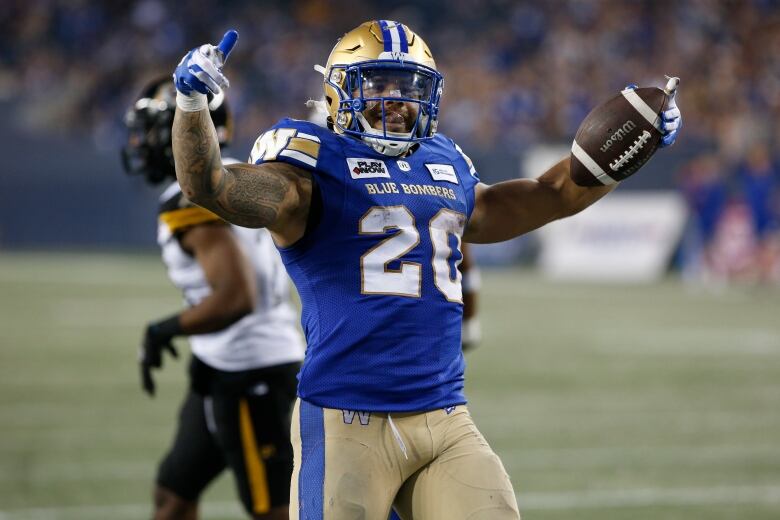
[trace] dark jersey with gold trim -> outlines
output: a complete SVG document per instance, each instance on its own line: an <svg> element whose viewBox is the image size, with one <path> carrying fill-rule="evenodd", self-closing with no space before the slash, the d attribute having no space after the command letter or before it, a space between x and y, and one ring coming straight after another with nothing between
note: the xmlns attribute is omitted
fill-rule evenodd
<svg viewBox="0 0 780 520"><path fill-rule="evenodd" d="M461 236L474 205L474 188L479 180L469 160L451 140L441 135L420 144L412 154L402 159L380 154L361 141L331 132L308 122L285 119L257 139L250 162L284 161L311 171L322 201L321 217L294 246L281 250L283 260L299 292L303 305L302 322L307 341L307 353L299 379L299 397L323 407L373 411L420 411L464 403L463 386L464 361L461 350L462 293L459 269Z"/></svg>

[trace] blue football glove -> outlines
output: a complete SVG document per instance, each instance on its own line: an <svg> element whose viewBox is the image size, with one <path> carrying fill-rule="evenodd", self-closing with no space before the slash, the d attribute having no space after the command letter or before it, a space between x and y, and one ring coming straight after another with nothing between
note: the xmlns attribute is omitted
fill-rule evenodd
<svg viewBox="0 0 780 520"><path fill-rule="evenodd" d="M666 110L661 113L661 131L663 136L659 145L661 147L666 147L672 145L675 141L679 132L682 127L682 120L681 113L676 104L675 98L680 78L670 77L664 90L669 96L669 102Z"/></svg>
<svg viewBox="0 0 780 520"><path fill-rule="evenodd" d="M199 94L206 94L210 92L214 95L220 94L223 88L229 88L229 81L222 73L222 68L238 39L238 33L234 30L228 30L217 47L206 43L188 52L179 63L174 72L173 77L176 88L180 93L190 97Z"/></svg>
<svg viewBox="0 0 780 520"><path fill-rule="evenodd" d="M673 77L668 77L668 81L664 90L670 98L666 110L661 113L661 120L660 129L662 136L659 147L663 148L672 145L676 140L678 133L682 126L681 112L677 106L675 98L679 82L679 78ZM638 88L636 84L628 84L625 89L634 89Z"/></svg>

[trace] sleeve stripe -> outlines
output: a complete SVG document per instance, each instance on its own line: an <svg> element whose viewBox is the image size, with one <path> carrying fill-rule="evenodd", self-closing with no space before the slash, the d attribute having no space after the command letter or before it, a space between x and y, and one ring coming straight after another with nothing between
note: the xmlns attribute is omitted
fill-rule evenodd
<svg viewBox="0 0 780 520"><path fill-rule="evenodd" d="M294 128L277 128L264 133L256 140L251 153L249 162L256 164L263 162L276 160L279 155L293 158L315 168L320 148L320 140L316 135L300 132Z"/></svg>
<svg viewBox="0 0 780 520"><path fill-rule="evenodd" d="M301 162L315 168L317 164L317 160L307 155L297 151L289 149L286 149L279 154L279 155L291 158Z"/></svg>
<svg viewBox="0 0 780 520"><path fill-rule="evenodd" d="M312 141L319 143L320 143L320 139L316 136L310 134L302 133L301 134L300 132L296 134L296 137L298 137Z"/></svg>
<svg viewBox="0 0 780 520"><path fill-rule="evenodd" d="M290 138L290 141L286 148L289 150L299 151L307 155L316 160L318 156L320 146L319 143L297 137Z"/></svg>
<svg viewBox="0 0 780 520"><path fill-rule="evenodd" d="M460 146L454 143L453 143L456 149L461 155L466 162L469 168L469 172L472 176L476 176L476 170L471 159L463 152Z"/></svg>
<svg viewBox="0 0 780 520"><path fill-rule="evenodd" d="M159 217L160 221L167 225L170 231L173 233L185 228L203 223L222 220L217 215L201 207L189 207L161 213Z"/></svg>

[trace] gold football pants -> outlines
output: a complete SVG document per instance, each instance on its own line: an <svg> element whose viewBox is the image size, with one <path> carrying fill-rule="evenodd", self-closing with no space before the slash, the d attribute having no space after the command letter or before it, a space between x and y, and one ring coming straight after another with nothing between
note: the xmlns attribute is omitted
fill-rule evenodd
<svg viewBox="0 0 780 520"><path fill-rule="evenodd" d="M290 504L290 520L387 520L392 506L403 520L499 520L520 518L514 492L503 465L474 424L465 406L415 413L372 413L322 408L299 399L295 405L291 430L294 459Z"/></svg>

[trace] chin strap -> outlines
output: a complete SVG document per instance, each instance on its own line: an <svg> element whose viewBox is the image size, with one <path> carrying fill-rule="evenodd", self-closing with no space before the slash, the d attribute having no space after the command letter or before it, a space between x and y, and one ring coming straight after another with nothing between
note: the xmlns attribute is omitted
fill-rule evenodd
<svg viewBox="0 0 780 520"><path fill-rule="evenodd" d="M401 155L407 151L413 143L397 143L405 146L392 147L382 143L388 142L386 140L364 137L363 140L367 142L374 150L381 154L395 157Z"/></svg>

